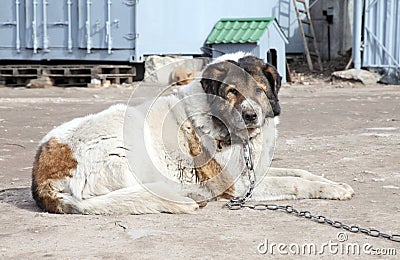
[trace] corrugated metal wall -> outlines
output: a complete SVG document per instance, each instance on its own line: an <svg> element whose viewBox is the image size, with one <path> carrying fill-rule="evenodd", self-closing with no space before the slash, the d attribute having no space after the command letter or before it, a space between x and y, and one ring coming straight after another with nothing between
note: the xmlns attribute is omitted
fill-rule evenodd
<svg viewBox="0 0 400 260"><path fill-rule="evenodd" d="M1 0L0 17L0 59L38 60L49 59L80 60L129 60L130 56L134 54L135 42L135 27L134 17L136 1L94 0Z"/></svg>
<svg viewBox="0 0 400 260"><path fill-rule="evenodd" d="M400 68L400 0L365 0L364 27L364 41L363 64L364 67L397 68Z"/></svg>

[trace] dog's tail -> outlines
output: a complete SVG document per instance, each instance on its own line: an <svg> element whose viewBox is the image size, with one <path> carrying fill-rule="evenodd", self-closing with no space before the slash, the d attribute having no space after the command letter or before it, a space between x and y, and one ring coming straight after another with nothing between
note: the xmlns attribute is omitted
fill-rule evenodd
<svg viewBox="0 0 400 260"><path fill-rule="evenodd" d="M39 206L44 210L53 213L88 214L131 214L168 213L192 213L198 208L198 204L190 198L180 196L170 191L163 185L158 183L154 183L145 188L140 186L136 187L119 189L106 194L85 199L79 199L69 193L58 193L53 190L45 189L36 190L33 196ZM148 190L149 189L157 192L157 196Z"/></svg>

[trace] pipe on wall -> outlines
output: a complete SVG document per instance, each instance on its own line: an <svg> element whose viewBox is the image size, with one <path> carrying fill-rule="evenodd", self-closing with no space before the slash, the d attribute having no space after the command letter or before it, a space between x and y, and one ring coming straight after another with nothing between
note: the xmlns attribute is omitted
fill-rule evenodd
<svg viewBox="0 0 400 260"><path fill-rule="evenodd" d="M71 10L72 2L73 1L69 0L67 2L67 8L68 15L67 13L68 19L68 52L71 53L73 52L72 48L72 17Z"/></svg>
<svg viewBox="0 0 400 260"><path fill-rule="evenodd" d="M107 14L106 31L106 38L108 49L108 54L112 54L112 43L111 26L111 7L112 3L111 0L108 0L107 3Z"/></svg>
<svg viewBox="0 0 400 260"><path fill-rule="evenodd" d="M45 0L43 0L42 4L42 8L43 14L42 13L43 19L43 50L46 52L48 52L48 42L47 25L47 6L48 2Z"/></svg>
<svg viewBox="0 0 400 260"><path fill-rule="evenodd" d="M18 0L15 1L16 7L16 26L16 49L17 53L20 53L21 49L20 31L20 21L19 17L20 1Z"/></svg>
<svg viewBox="0 0 400 260"><path fill-rule="evenodd" d="M361 47L362 25L362 0L354 0L354 14L353 35L353 39L352 56L355 70L356 69L361 69Z"/></svg>
<svg viewBox="0 0 400 260"><path fill-rule="evenodd" d="M86 10L87 14L86 21L86 26L87 44L87 54L90 54L91 52L91 4L92 4L91 0L87 0L86 3Z"/></svg>
<svg viewBox="0 0 400 260"><path fill-rule="evenodd" d="M38 47L37 34L37 7L38 3L37 0L34 0L33 3L33 12L32 29L33 47L33 53L36 54L37 52Z"/></svg>

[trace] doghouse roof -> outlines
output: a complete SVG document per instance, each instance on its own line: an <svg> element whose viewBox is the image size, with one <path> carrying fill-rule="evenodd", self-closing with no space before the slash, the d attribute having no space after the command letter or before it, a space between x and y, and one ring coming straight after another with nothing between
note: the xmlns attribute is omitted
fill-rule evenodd
<svg viewBox="0 0 400 260"><path fill-rule="evenodd" d="M226 18L220 19L214 27L207 39L206 43L209 44L237 43L255 43L259 41L270 26L270 25L275 24L278 28L279 33L286 43L287 40L280 28L275 21L275 17L269 17L267 18Z"/></svg>

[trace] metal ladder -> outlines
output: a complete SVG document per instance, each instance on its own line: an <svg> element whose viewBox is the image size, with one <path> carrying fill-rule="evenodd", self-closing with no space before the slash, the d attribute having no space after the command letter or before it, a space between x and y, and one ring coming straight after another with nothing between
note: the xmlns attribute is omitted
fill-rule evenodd
<svg viewBox="0 0 400 260"><path fill-rule="evenodd" d="M308 65L310 71L314 71L313 60L312 58L316 59L320 71L324 70L323 69L320 54L318 49L313 26L311 21L311 17L309 11L306 0L293 0L294 7L296 12L297 18L299 25L299 29L302 37L307 61ZM304 33L303 23L309 26L309 34ZM302 14L305 14L306 16L303 20L301 17ZM304 9L300 8L301 4ZM311 46L313 50L309 50ZM310 41L306 40L310 38ZM311 42L311 44L308 43Z"/></svg>

